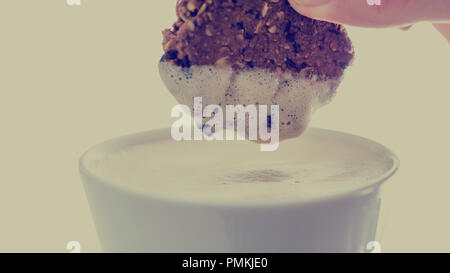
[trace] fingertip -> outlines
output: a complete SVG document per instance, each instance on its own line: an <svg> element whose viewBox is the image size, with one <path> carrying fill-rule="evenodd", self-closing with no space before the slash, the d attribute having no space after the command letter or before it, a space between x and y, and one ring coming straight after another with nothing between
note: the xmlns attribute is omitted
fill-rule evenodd
<svg viewBox="0 0 450 273"><path fill-rule="evenodd" d="M293 8L295 10L302 15L313 19L322 20L329 20L326 15L327 5L332 1L328 0L315 0L317 1L311 0L288 0L291 5Z"/></svg>
<svg viewBox="0 0 450 273"><path fill-rule="evenodd" d="M342 24L359 25L364 24L364 16L362 21L361 19L362 15L360 14L362 8L361 1L353 2L353 0L288 0L293 8L299 13L303 15L314 19L332 22L335 23Z"/></svg>
<svg viewBox="0 0 450 273"><path fill-rule="evenodd" d="M322 3L322 0L289 0L294 9L300 13L311 18L327 21L335 23L351 25L363 27L385 27L396 26L400 27L423 20L423 14L424 7L422 2L414 2L410 0L380 1L374 1L370 3L364 0L325 0ZM307 4L313 1L314 4Z"/></svg>

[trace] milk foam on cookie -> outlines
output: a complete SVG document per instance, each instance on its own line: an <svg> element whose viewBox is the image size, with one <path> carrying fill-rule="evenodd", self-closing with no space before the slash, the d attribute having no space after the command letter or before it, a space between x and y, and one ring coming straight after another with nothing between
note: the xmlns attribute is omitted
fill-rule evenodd
<svg viewBox="0 0 450 273"><path fill-rule="evenodd" d="M193 109L195 97L201 97L204 104L216 104L224 108L228 105L279 105L279 139L282 140L300 135L306 128L314 111L330 102L334 96L339 81L335 79L320 81L314 78L295 77L288 73L279 74L263 69L241 70L234 70L230 67L200 66L192 66L188 69L173 65L162 61L159 66L162 80L179 103L186 105ZM250 122L247 117L246 124L246 131L248 129Z"/></svg>

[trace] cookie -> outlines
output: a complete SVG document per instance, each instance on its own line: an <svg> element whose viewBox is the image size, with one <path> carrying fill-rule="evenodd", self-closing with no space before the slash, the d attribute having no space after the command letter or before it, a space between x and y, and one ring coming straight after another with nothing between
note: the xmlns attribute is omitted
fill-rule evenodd
<svg viewBox="0 0 450 273"><path fill-rule="evenodd" d="M311 114L317 109L331 101L347 67L351 64L354 57L352 44L345 30L341 25L310 19L296 12L289 4L287 0L179 0L176 7L178 19L171 28L163 31L163 45L164 53L159 65L161 77L169 90L179 102L193 107L193 97L203 97L203 104L230 105L280 105L280 139L295 137L301 134L308 125Z"/></svg>

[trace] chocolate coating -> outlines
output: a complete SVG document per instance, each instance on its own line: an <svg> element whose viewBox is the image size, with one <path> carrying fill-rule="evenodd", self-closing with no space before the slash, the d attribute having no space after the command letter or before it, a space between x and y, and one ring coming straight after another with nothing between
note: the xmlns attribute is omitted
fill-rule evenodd
<svg viewBox="0 0 450 273"><path fill-rule="evenodd" d="M165 53L162 60L183 67L188 67L192 65L237 66L241 68L255 68L267 69L271 71L300 73L307 78L314 76L319 80L336 79L341 77L345 69L351 62L354 56L351 42L342 26L335 24L311 19L297 13L289 4L287 0L179 0L176 7L178 19L174 24L172 29L163 30L164 39L163 46Z"/></svg>

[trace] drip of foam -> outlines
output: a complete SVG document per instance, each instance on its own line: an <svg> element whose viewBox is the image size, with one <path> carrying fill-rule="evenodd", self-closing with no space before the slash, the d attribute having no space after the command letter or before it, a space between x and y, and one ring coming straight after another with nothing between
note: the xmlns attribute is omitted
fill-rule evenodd
<svg viewBox="0 0 450 273"><path fill-rule="evenodd" d="M314 77L310 79L299 74L295 76L287 72L279 75L275 72L255 68L250 70L238 69L233 69L229 66L222 67L208 66L193 66L189 68L184 68L162 61L159 65L160 74L163 81L169 90L179 103L186 105L193 109L194 97L202 97L204 105L219 104L224 110L226 105L267 105L269 110L271 105L280 105L280 111L280 140L299 136L308 126L311 114L316 110L331 101L335 95L335 91L341 79L318 80ZM245 126L248 133L248 118Z"/></svg>

